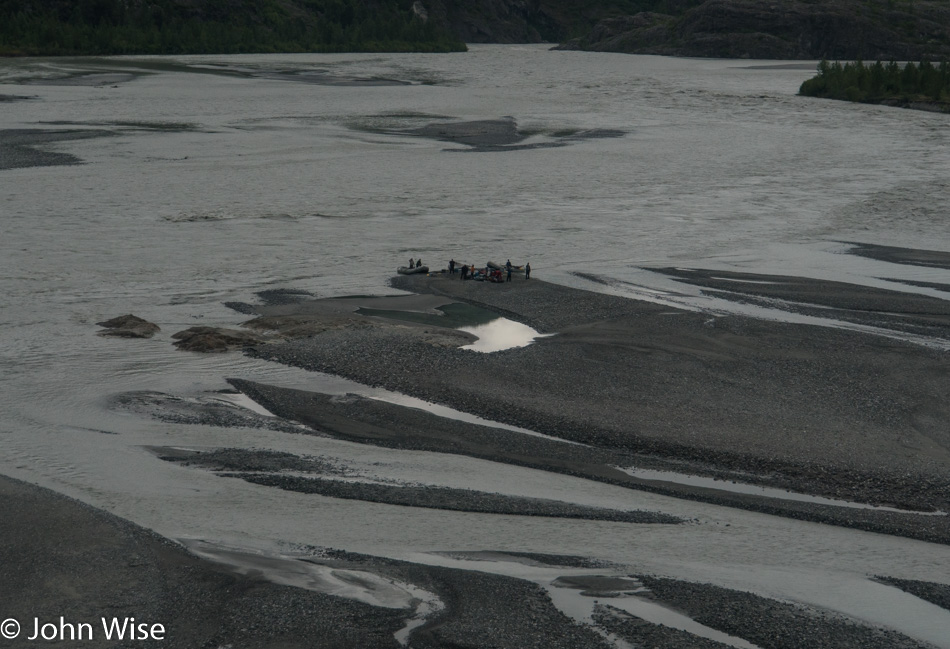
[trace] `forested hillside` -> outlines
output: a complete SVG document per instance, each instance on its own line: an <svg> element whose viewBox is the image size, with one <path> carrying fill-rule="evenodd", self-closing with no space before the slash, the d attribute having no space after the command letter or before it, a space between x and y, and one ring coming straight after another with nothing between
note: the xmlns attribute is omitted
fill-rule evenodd
<svg viewBox="0 0 950 649"><path fill-rule="evenodd" d="M880 61L867 65L860 61L843 63L823 60L818 67L818 75L802 83L800 95L869 103L881 103L946 112L950 112L950 62L945 61L936 65L928 61L917 63L911 62L901 65L893 61L886 64Z"/></svg>
<svg viewBox="0 0 950 649"><path fill-rule="evenodd" d="M13 55L230 53L247 52L422 51L461 51L465 45L436 22L427 20L424 11L413 11L414 0L0 0L0 54Z"/></svg>
<svg viewBox="0 0 950 649"><path fill-rule="evenodd" d="M377 51L464 51L464 43L561 43L562 49L706 57L784 59L941 60L950 56L950 0L0 0L0 54L86 54Z"/></svg>
<svg viewBox="0 0 950 649"><path fill-rule="evenodd" d="M705 0L421 0L432 18L441 23L467 43L510 43L541 42L560 43L572 38L586 36L595 25L604 20L633 15L643 12L666 11L680 13L701 3Z"/></svg>
<svg viewBox="0 0 950 649"><path fill-rule="evenodd" d="M950 55L950 2L944 0L727 0L666 0L653 3L649 10L602 20L589 32L565 44L564 49L689 56L736 58L787 59L940 60Z"/></svg>

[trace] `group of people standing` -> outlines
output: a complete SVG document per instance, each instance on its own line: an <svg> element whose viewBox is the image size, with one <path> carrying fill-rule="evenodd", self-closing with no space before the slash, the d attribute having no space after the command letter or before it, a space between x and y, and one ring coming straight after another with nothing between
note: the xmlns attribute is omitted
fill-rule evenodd
<svg viewBox="0 0 950 649"><path fill-rule="evenodd" d="M418 267L422 267L423 265L421 258L417 260L414 261L413 258L410 258L408 268L413 269Z"/></svg>
<svg viewBox="0 0 950 649"><path fill-rule="evenodd" d="M458 268L460 271L460 279L465 280L470 279L482 281L503 282L501 281L510 282L512 277L513 266L509 258L504 267L505 275L504 281L502 278L502 270L489 261L484 268L476 269L474 265L458 265L454 258L449 261L449 270L450 274L454 274ZM528 262L524 267L525 279L530 279L531 266Z"/></svg>

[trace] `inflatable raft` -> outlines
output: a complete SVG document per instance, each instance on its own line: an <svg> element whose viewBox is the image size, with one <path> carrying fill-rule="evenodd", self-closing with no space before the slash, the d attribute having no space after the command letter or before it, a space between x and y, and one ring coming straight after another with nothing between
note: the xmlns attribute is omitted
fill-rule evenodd
<svg viewBox="0 0 950 649"><path fill-rule="evenodd" d="M506 271L506 266L503 264L499 264L490 260L487 264L488 267L494 270L499 270ZM512 265L512 272L524 272L524 265Z"/></svg>
<svg viewBox="0 0 950 649"><path fill-rule="evenodd" d="M425 273L428 273L428 266L418 266L411 268L405 266L397 267L397 273L405 275Z"/></svg>

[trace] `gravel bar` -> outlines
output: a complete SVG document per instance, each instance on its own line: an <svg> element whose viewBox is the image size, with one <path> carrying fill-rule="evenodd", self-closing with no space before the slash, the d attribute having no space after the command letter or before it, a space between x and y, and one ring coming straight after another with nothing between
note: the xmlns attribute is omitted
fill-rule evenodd
<svg viewBox="0 0 950 649"><path fill-rule="evenodd" d="M564 449L514 434L500 447L500 437L431 434L434 422L405 429L406 416L392 407L358 402L349 409L324 397L239 382L231 383L274 413L346 439L385 446L452 452L569 473L662 493L809 520L945 543L950 542L950 517L854 509L693 488L673 483L638 481L621 475L613 466L679 467L679 471L771 486L826 497L925 512L950 511L950 432L942 422L950 420L950 369L947 353L882 337L828 328L680 311L666 306L523 279L502 285L454 280L447 274L395 277L393 287L485 308L553 335L524 347L486 354L464 350L437 326L371 319L373 327L321 329L314 335L249 350L252 355L385 388L555 437L589 445ZM281 307L315 318L315 301Z"/></svg>
<svg viewBox="0 0 950 649"><path fill-rule="evenodd" d="M902 649L928 649L928 646L891 630L869 626L843 616L796 604L782 602L743 592L710 585L648 576L636 576L660 602L684 612L697 622L727 634L742 638L758 646L770 649L811 649L819 645L824 649L862 649L875 648Z"/></svg>
<svg viewBox="0 0 950 649"><path fill-rule="evenodd" d="M180 649L242 647L250 649L333 648L397 649L393 634L404 625L407 611L379 607L303 589L273 584L260 578L237 576L224 566L199 559L175 543L121 519L45 489L0 476L0 562L4 584L0 591L0 610L5 618L19 619L24 634L33 631L27 620L58 622L61 616L71 623L89 622L98 633L75 646L96 649L116 649L116 640L106 641L100 625L100 617L134 617L138 622L161 623L166 631L164 641L135 642L135 646ZM21 645L0 640L0 647L28 646L21 636Z"/></svg>
<svg viewBox="0 0 950 649"><path fill-rule="evenodd" d="M894 586L908 593L925 600L945 609L950 610L950 585L914 580L899 579L890 577L877 577L878 581Z"/></svg>
<svg viewBox="0 0 950 649"><path fill-rule="evenodd" d="M301 493L316 494L329 497L381 503L392 505L480 513L577 519L646 524L670 524L682 522L678 518L657 512L623 511L577 505L551 500L512 496L461 489L434 486L386 485L362 482L347 482L331 479L255 473L228 473L221 476L240 478L252 483Z"/></svg>

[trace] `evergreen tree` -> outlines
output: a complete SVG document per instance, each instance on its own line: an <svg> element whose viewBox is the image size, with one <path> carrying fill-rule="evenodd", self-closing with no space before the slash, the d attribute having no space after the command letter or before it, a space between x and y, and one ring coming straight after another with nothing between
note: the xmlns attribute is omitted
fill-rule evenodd
<svg viewBox="0 0 950 649"><path fill-rule="evenodd" d="M928 61L921 61L919 65L911 61L902 67L894 61L884 65L880 60L867 67L860 60L843 64L837 61L833 63L823 60L818 64L816 76L805 81L801 86L799 93L804 96L820 97L870 103L893 102L905 105L914 102L936 103L950 113L950 104L947 100L950 95L950 63L945 61L936 66Z"/></svg>

